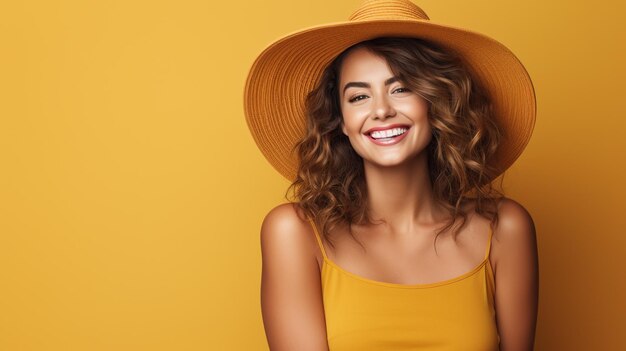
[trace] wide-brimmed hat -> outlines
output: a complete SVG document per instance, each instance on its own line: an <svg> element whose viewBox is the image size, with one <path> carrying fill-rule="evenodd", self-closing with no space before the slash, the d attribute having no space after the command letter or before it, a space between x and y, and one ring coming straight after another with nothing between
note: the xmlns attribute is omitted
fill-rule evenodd
<svg viewBox="0 0 626 351"><path fill-rule="evenodd" d="M295 179L299 161L298 156L292 149L295 144L304 134L306 125L305 102L307 94L314 88L326 66L343 51L356 43L378 37L410 37L428 40L458 55L472 76L487 92L492 102L496 122L503 131L504 137L495 155L490 161L500 175L519 157L529 140L535 124L536 108L535 92L530 77L519 59L504 45L485 35L465 29L432 22L423 10L408 0L370 0L364 2L346 21L314 26L300 30L279 38L264 49L251 66L244 90L244 108L247 124L255 141L262 153L276 170L291 182Z"/></svg>

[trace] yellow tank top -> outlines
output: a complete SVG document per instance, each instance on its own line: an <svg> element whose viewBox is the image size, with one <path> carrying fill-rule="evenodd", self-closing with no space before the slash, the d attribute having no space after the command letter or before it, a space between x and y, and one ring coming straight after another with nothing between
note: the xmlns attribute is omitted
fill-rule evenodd
<svg viewBox="0 0 626 351"><path fill-rule="evenodd" d="M483 261L476 267L463 275L437 283L408 285L371 280L346 271L329 260L314 222L310 220L323 256L321 277L328 343L330 351L375 351L379 350L408 351L424 350L433 351L498 351L500 339L497 331L493 298L495 291L494 277L489 260L492 232L490 232L486 253Z"/></svg>

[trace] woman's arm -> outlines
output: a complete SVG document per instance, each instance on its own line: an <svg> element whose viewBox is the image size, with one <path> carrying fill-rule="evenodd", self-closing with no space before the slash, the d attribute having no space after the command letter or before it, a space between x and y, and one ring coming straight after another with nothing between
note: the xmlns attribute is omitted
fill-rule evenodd
<svg viewBox="0 0 626 351"><path fill-rule="evenodd" d="M498 251L495 270L496 275L495 280L496 291L495 296L496 315L499 334L501 339L500 346L501 351L533 351L538 305L538 257L535 228L532 218L522 205L510 199L504 199L501 203L499 209L499 223L495 232L495 237Z"/></svg>
<svg viewBox="0 0 626 351"><path fill-rule="evenodd" d="M261 304L264 326L267 339L271 351L295 350L328 351L319 268L311 245L316 245L314 234L309 224L298 217L292 203L278 205L268 213L263 222L261 232L262 263Z"/></svg>

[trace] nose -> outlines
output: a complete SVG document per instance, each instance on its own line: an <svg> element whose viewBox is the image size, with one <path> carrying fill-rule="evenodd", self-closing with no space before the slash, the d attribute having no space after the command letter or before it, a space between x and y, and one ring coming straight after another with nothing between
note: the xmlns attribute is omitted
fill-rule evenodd
<svg viewBox="0 0 626 351"><path fill-rule="evenodd" d="M388 99L388 97L383 95L375 99L372 105L372 115L373 119L380 119L384 120L390 117L395 116L396 112Z"/></svg>

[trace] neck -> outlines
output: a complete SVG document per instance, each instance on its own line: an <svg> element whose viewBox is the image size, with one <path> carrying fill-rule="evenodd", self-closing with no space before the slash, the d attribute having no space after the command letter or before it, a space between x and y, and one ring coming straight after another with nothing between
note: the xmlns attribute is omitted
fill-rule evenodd
<svg viewBox="0 0 626 351"><path fill-rule="evenodd" d="M411 233L413 228L432 225L439 222L445 218L445 213L441 207L437 205L433 197L433 193L428 169L427 154L423 152L411 160L397 166L385 167L364 162L364 170L368 194L368 205L374 220L385 219L388 233Z"/></svg>

